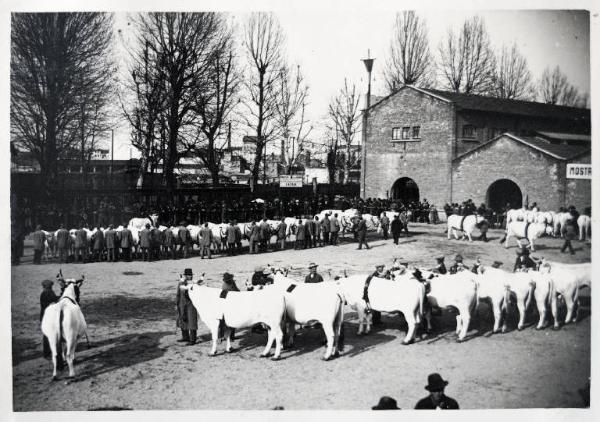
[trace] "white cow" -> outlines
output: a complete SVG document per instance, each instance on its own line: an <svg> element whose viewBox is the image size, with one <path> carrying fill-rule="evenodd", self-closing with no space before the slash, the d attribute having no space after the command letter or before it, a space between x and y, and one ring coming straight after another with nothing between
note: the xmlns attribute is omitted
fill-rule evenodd
<svg viewBox="0 0 600 422"><path fill-rule="evenodd" d="M448 240L450 240L452 233L457 240L458 236L457 232L462 232L462 240L468 237L469 241L472 241L472 234L475 228L481 229L483 224L487 223L484 217L479 215L473 215L463 216L452 214L454 215L449 216L447 222L447 232Z"/></svg>
<svg viewBox="0 0 600 422"><path fill-rule="evenodd" d="M268 357L274 341L276 345L273 360L279 359L281 351L283 334L282 325L285 314L285 300L281 291L277 289L268 289L238 292L230 291L225 298L221 298L221 289L195 284L179 287L188 291L189 296L201 319L208 327L211 332L212 340L211 356L216 356L219 324L222 319L225 324L226 351L231 352L230 328L241 328L252 327L260 322L268 325L268 340L265 348L260 357Z"/></svg>
<svg viewBox="0 0 600 422"><path fill-rule="evenodd" d="M288 238L293 234L295 235L300 219L298 219L294 217L285 217L284 221L286 225L286 238Z"/></svg>
<svg viewBox="0 0 600 422"><path fill-rule="evenodd" d="M555 214L553 221L553 232L554 236L560 235L560 237L564 237L564 234L566 230L566 225L567 221L572 220L574 216L569 212L560 212Z"/></svg>
<svg viewBox="0 0 600 422"><path fill-rule="evenodd" d="M560 328L560 324L558 320L558 304L557 297L560 293L564 300L567 308L567 314L565 318L565 324L572 322L576 322L579 303L579 289L585 286L591 288L591 263L573 264L566 264L547 261L543 260L540 266L540 273L546 275L550 280L552 284L552 289L550 295L551 307L554 320L554 329Z"/></svg>
<svg viewBox="0 0 600 422"><path fill-rule="evenodd" d="M494 319L493 333L499 332L501 323L503 320L502 329L502 333L505 333L507 329L506 318L502 316L507 312L511 291L508 282L509 278L505 276L510 273L494 268L481 266L478 269L478 274L476 278L478 301L485 299L491 302Z"/></svg>
<svg viewBox="0 0 600 422"><path fill-rule="evenodd" d="M285 276L281 270L277 270L274 275L274 285L267 288L276 288L284 294L286 311L286 324L289 346L293 345L295 329L295 324L307 324L311 321L319 321L322 325L327 341L327 347L323 359L328 360L342 351L343 341L344 299L338 292L337 286L330 283L299 283Z"/></svg>
<svg viewBox="0 0 600 422"><path fill-rule="evenodd" d="M501 241L505 241L505 248L508 248L508 242L511 236L515 237L517 243L520 249L522 246L520 239L527 239L530 245L531 251L535 251L534 245L534 241L546 234L551 234L551 227L541 223L530 223L523 221L513 221L508 223L506 229L505 236Z"/></svg>
<svg viewBox="0 0 600 422"><path fill-rule="evenodd" d="M212 240L212 246L215 252L220 252L224 250L227 244L226 240L227 236L227 227L230 225L226 223L221 223L217 224L209 223L209 227L211 230L213 239Z"/></svg>
<svg viewBox="0 0 600 422"><path fill-rule="evenodd" d="M506 222L507 224L513 221L525 221L526 219L526 214L527 210L524 208L520 208L518 209L511 209L507 211Z"/></svg>
<svg viewBox="0 0 600 422"><path fill-rule="evenodd" d="M366 223L367 229L368 230L376 230L379 228L380 224L380 220L378 216L376 216L369 214L362 214L362 216Z"/></svg>
<svg viewBox="0 0 600 422"><path fill-rule="evenodd" d="M587 239L585 238L591 238L591 220L590 216L582 214L578 217L577 222L579 230L579 240L582 241Z"/></svg>
<svg viewBox="0 0 600 422"><path fill-rule="evenodd" d="M135 217L129 220L128 225L128 226L131 230L132 227L138 229L136 230L141 230L145 228L146 224L150 224L152 226L157 226L158 216L157 214L152 214L148 217L142 217L144 218Z"/></svg>
<svg viewBox="0 0 600 422"><path fill-rule="evenodd" d="M76 294L75 289L80 287L84 280L83 276L80 280L70 279L62 279L62 275L59 281L64 287L64 291L58 302L50 305L46 308L41 322L41 328L42 332L48 339L52 355L53 369L53 380L57 380L57 357L59 352L63 356L63 360L66 360L69 370L69 378L75 377L75 373L73 364L76 347L79 337L86 335L87 327L83 314L76 300Z"/></svg>
<svg viewBox="0 0 600 422"><path fill-rule="evenodd" d="M402 344L409 344L415 339L416 323L420 323L423 313L423 304L425 292L425 288L423 284L411 277L407 276L402 281L373 277L368 288L368 297L371 308L378 311L387 312L402 312L409 328ZM363 334L363 326L366 334L370 333L371 317L366 315L366 303L363 298L365 284L368 274L359 274L344 278L340 278L337 283L348 305L357 311L359 320L358 334Z"/></svg>
<svg viewBox="0 0 600 422"><path fill-rule="evenodd" d="M455 274L445 274L430 279L430 290L427 296L429 304L434 307L445 308L451 306L457 308L459 313L456 317L457 324L456 329L456 333L458 336L458 341L462 341L466 336L471 318L472 314L476 308L478 301L476 275L470 271L461 271ZM429 332L432 329L431 322L431 314L429 310L425 315L427 322L427 328Z"/></svg>

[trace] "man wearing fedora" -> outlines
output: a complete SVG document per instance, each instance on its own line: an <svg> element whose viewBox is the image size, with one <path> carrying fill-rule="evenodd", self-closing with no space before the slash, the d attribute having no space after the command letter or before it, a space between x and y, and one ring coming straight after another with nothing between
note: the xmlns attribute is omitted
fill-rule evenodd
<svg viewBox="0 0 600 422"><path fill-rule="evenodd" d="M424 388L430 392L429 396L419 400L414 409L424 409L428 410L441 409L459 409L458 403L453 399L444 394L444 388L448 385L448 381L444 380L439 373L433 373L428 376L428 385Z"/></svg>
<svg viewBox="0 0 600 422"><path fill-rule="evenodd" d="M513 272L521 271L524 272L528 271L530 268L535 270L536 264L530 257L529 254L529 250L525 247L516 251L517 257L514 267Z"/></svg>
<svg viewBox="0 0 600 422"><path fill-rule="evenodd" d="M185 268L183 277L180 277L180 281L178 285L176 298L177 320L177 327L181 328L182 338L177 341L180 342L185 342L189 345L195 344L197 338L198 320L198 314L190 298L186 287L193 282L193 273L191 268Z"/></svg>
<svg viewBox="0 0 600 422"><path fill-rule="evenodd" d="M397 405L397 404L396 400L388 396L384 396L380 398L379 402L376 406L372 406L372 410L400 410L400 409Z"/></svg>
<svg viewBox="0 0 600 422"><path fill-rule="evenodd" d="M459 254L457 254L455 258L455 262L450 268L449 273L451 274L455 274L459 271L467 270L468 269L464 263L463 262L463 257Z"/></svg>
<svg viewBox="0 0 600 422"><path fill-rule="evenodd" d="M447 273L447 270L444 261L444 256L440 256L436 258L437 264L435 268L434 267L433 272L437 273L442 274L442 275Z"/></svg>
<svg viewBox="0 0 600 422"><path fill-rule="evenodd" d="M318 267L316 263L310 263L308 268L309 268L310 273L306 276L305 281L305 283L318 283L323 282L323 279L321 275L316 272L317 267Z"/></svg>

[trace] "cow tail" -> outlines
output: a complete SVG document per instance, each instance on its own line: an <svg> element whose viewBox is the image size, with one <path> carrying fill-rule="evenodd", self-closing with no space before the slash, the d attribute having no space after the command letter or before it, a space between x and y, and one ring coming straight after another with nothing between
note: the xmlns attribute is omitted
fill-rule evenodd
<svg viewBox="0 0 600 422"><path fill-rule="evenodd" d="M475 281L473 281L475 293L474 299L472 302L470 311L472 315L479 307L479 292L478 294L479 284Z"/></svg>
<svg viewBox="0 0 600 422"><path fill-rule="evenodd" d="M283 297L283 313L281 321L281 329L283 334L282 339L283 346L284 345L288 343L287 320L287 316L285 294Z"/></svg>
<svg viewBox="0 0 600 422"><path fill-rule="evenodd" d="M338 331L338 336L337 349L339 352L343 352L345 346L344 323L344 299L341 294L337 294L340 300L338 312L338 319L336 328Z"/></svg>
<svg viewBox="0 0 600 422"><path fill-rule="evenodd" d="M419 312L418 310L416 321L418 325L422 322L424 313L424 299L426 294L426 290L425 285L421 283L420 285L419 300Z"/></svg>
<svg viewBox="0 0 600 422"><path fill-rule="evenodd" d="M509 304L510 302L510 296L511 294L510 285L506 284L505 287L504 303L502 308L503 308L504 311L508 313Z"/></svg>
<svg viewBox="0 0 600 422"><path fill-rule="evenodd" d="M536 286L535 281L531 280L529 282L529 290L527 298L525 304L525 309L526 311L529 307L534 294L534 291Z"/></svg>

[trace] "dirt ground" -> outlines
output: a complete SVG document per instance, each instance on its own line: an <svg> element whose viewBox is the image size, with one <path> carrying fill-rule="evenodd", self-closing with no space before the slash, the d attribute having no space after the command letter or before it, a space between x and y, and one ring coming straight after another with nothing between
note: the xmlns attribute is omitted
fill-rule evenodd
<svg viewBox="0 0 600 422"><path fill-rule="evenodd" d="M258 358L267 336L241 329L234 344L238 351L226 355L223 342L216 357L209 357L210 341L207 327L200 323L200 343L191 347L175 341L175 287L184 267L192 267L196 275L205 272L210 284L218 286L223 271L235 272L239 287L257 264L292 266L291 276L299 278L307 273L308 262L315 261L324 277L346 270L348 274L372 272L376 263L390 264L396 256L423 267L434 266L434 256L445 255L447 266L459 251L470 266L478 256L485 265L499 259L507 270L513 267L516 244L505 250L498 242L502 232L492 229L489 243L446 240L443 226L412 225L413 234L398 246L374 233L370 235L371 250L358 250L349 239L337 247L204 259L195 257L184 260L152 262L32 265L30 243L23 264L12 268L11 285L12 309L13 403L15 411L64 410L84 410L117 406L134 409L270 409L278 405L288 409L370 409L383 394L396 398L401 409L411 408L428 393L424 389L428 373L438 372L450 382L445 393L457 400L462 408L514 408L583 407L583 393L590 378L590 291L583 290L581 321L557 331L533 329L538 314L531 308L524 331L516 331L516 308L511 309L508 334L490 335L492 320L488 305L482 304L470 329L467 342L457 343L454 333L454 314L447 312L437 319L436 333L407 347L400 344L407 328L400 316L383 315L384 325L367 336L356 336L356 313L346 313L346 348L342 356L329 362L320 360L324 350L317 329L299 330L295 349L284 350L280 362ZM53 278L61 267L66 278L85 274L81 303L89 328L91 349L80 343L76 356L76 379L67 383L66 371L60 374L61 381L51 382L52 363L42 357L39 323L39 297L43 278ZM560 254L561 239L541 238L536 256L569 263L590 261L590 243L575 241L576 255Z"/></svg>

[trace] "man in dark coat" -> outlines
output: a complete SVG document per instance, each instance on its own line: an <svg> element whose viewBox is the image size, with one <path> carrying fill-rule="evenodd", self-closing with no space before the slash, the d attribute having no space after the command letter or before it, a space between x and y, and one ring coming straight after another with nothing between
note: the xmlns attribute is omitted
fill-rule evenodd
<svg viewBox="0 0 600 422"><path fill-rule="evenodd" d="M437 264L433 271L434 272L440 274L446 274L447 272L444 261L444 256L441 256L436 258Z"/></svg>
<svg viewBox="0 0 600 422"><path fill-rule="evenodd" d="M281 251L285 249L286 236L287 232L287 225L284 218L283 217L277 229L277 240L280 244Z"/></svg>
<svg viewBox="0 0 600 422"><path fill-rule="evenodd" d="M54 292L52 287L54 282L50 280L43 280L42 282L43 290L40 296L40 323L42 319L46 308L51 304L56 302L59 298ZM47 337L43 335L43 354L44 358L51 358L51 351ZM59 357L63 356L59 352Z"/></svg>
<svg viewBox="0 0 600 422"><path fill-rule="evenodd" d="M388 217L384 214L381 218L380 220L380 224L382 229L383 235L383 239L386 240L388 239L388 233L390 222Z"/></svg>
<svg viewBox="0 0 600 422"><path fill-rule="evenodd" d="M87 262L88 258L88 250L87 233L82 226L80 229L76 231L75 238L75 257L77 261L80 255L83 262Z"/></svg>
<svg viewBox="0 0 600 422"><path fill-rule="evenodd" d="M116 262L115 248L118 250L117 245L118 238L117 237L117 233L114 229L114 225L110 224L108 229L105 234L105 240L107 251L107 261L112 262Z"/></svg>
<svg viewBox="0 0 600 422"><path fill-rule="evenodd" d="M313 243L315 247L319 246L320 247L324 246L323 245L323 241L321 237L321 229L322 229L321 225L319 221L319 217L315 215L314 220L311 221L313 233Z"/></svg>
<svg viewBox="0 0 600 422"><path fill-rule="evenodd" d="M358 240L358 244L359 244L357 249L362 249L362 245L364 244L366 248L367 249L371 249L370 248L366 240L367 229L366 222L362 216L361 216L356 229Z"/></svg>
<svg viewBox="0 0 600 422"><path fill-rule="evenodd" d="M254 254L258 253L259 249L258 244L259 246L260 238L260 228L258 224L257 225L255 221L253 221L251 226L249 239L250 249L250 254Z"/></svg>
<svg viewBox="0 0 600 422"><path fill-rule="evenodd" d="M249 286L247 290L251 291L257 286L263 286L271 283L270 277L271 273L268 269L261 266L257 266L254 270L254 274L252 275L251 282L251 286Z"/></svg>
<svg viewBox="0 0 600 422"><path fill-rule="evenodd" d="M513 272L521 271L524 272L528 271L530 269L535 269L536 265L534 261L530 258L528 249L524 247L524 248L520 249L516 251L517 257L513 270Z"/></svg>
<svg viewBox="0 0 600 422"><path fill-rule="evenodd" d="M36 230L33 234L34 252L33 264L41 264L41 259L43 255L45 249L46 235L42 230L41 225L37 225Z"/></svg>
<svg viewBox="0 0 600 422"><path fill-rule="evenodd" d="M310 263L308 268L309 268L310 273L306 276L305 281L305 283L318 283L323 282L323 279L321 275L316 272L318 266L314 263Z"/></svg>
<svg viewBox="0 0 600 422"><path fill-rule="evenodd" d="M566 222L566 228L564 236L565 240L564 244L561 248L561 253L564 253L568 247L571 256L572 255L576 254L570 242L576 238L576 228L575 223L576 219L575 218ZM571 210L571 214L574 214L574 207L572 212Z"/></svg>
<svg viewBox="0 0 600 422"><path fill-rule="evenodd" d="M228 254L230 256L235 255L236 232L236 228L233 222L234 221L230 221L229 225L226 230L226 238Z"/></svg>
<svg viewBox="0 0 600 422"><path fill-rule="evenodd" d="M189 249L191 241L190 233L186 226L183 220L178 227L178 242L180 246L179 251L179 255L183 255L183 258L187 258L189 253Z"/></svg>
<svg viewBox="0 0 600 422"><path fill-rule="evenodd" d="M447 409L459 409L458 403L453 399L447 396L445 396L444 391L449 382L444 380L439 374L433 373L428 376L428 385L424 387L430 392L430 395L422 399L416 404L415 409L427 409L431 410L440 409L444 410Z"/></svg>
<svg viewBox="0 0 600 422"><path fill-rule="evenodd" d="M163 234L163 252L165 257L169 257L169 255L171 259L176 259L176 240L172 231L171 228L167 228Z"/></svg>
<svg viewBox="0 0 600 422"><path fill-rule="evenodd" d="M455 262L450 268L449 273L451 274L455 274L459 271L466 270L468 270L467 266L463 263L463 257L459 254L457 254L455 258Z"/></svg>
<svg viewBox="0 0 600 422"><path fill-rule="evenodd" d="M302 222L302 220L298 220L298 225L296 231L295 249L304 249L307 247L305 246L306 230L305 226Z"/></svg>
<svg viewBox="0 0 600 422"><path fill-rule="evenodd" d="M131 231L127 227L127 223L123 224L124 229L120 233L120 240L121 254L124 260L131 263L131 248L133 244L133 239Z"/></svg>
<svg viewBox="0 0 600 422"><path fill-rule="evenodd" d="M268 249L268 244L270 236L270 227L268 223L267 222L267 218L265 217L260 224L259 229L260 227L260 249L262 249L265 253Z"/></svg>
<svg viewBox="0 0 600 422"><path fill-rule="evenodd" d="M182 338L177 341L180 342L187 342L188 345L194 345L197 339L198 319L197 312L189 296L187 289L182 289L181 287L186 287L193 282L193 273L191 268L185 268L183 277L180 277L180 281L178 284L176 299L177 319L177 327L181 328Z"/></svg>
<svg viewBox="0 0 600 422"><path fill-rule="evenodd" d="M398 244L398 240L402 229L402 224L399 218L399 214L395 214L397 215L394 215L394 218L391 223L391 229L393 240L396 245Z"/></svg>
<svg viewBox="0 0 600 422"><path fill-rule="evenodd" d="M200 231L200 246L201 252L200 250L201 259L204 259L205 252L207 252L208 259L211 259L211 249L210 247L213 240L213 235L211 230L208 226L208 222L205 222L203 226Z"/></svg>
<svg viewBox="0 0 600 422"><path fill-rule="evenodd" d="M139 237L139 245L141 250L143 261L149 261L149 255L148 251L151 246L151 236L150 225L148 222L140 232Z"/></svg>
<svg viewBox="0 0 600 422"><path fill-rule="evenodd" d="M313 235L311 219L310 218L306 218L304 223L305 233L305 248L312 248L313 246Z"/></svg>
<svg viewBox="0 0 600 422"><path fill-rule="evenodd" d="M58 254L59 254L59 263L66 263L71 239L68 230L67 231L62 224L56 234Z"/></svg>
<svg viewBox="0 0 600 422"><path fill-rule="evenodd" d="M240 228L237 223L237 220L234 220L233 222L235 229L235 236L236 234L235 240L237 252L241 254L242 252L242 240L243 236Z"/></svg>
<svg viewBox="0 0 600 422"><path fill-rule="evenodd" d="M92 242L94 254L94 259L97 263L101 261L105 245L105 239L104 234L97 225L94 235L92 237Z"/></svg>
<svg viewBox="0 0 600 422"><path fill-rule="evenodd" d="M323 218L321 222L321 229L323 236L323 243L326 245L330 244L329 243L330 232L331 230L329 218L329 214L327 212Z"/></svg>
<svg viewBox="0 0 600 422"><path fill-rule="evenodd" d="M336 212L333 217L330 218L330 244L333 245L337 245L338 243L338 237L340 229L340 224L338 218L337 219L338 215Z"/></svg>

